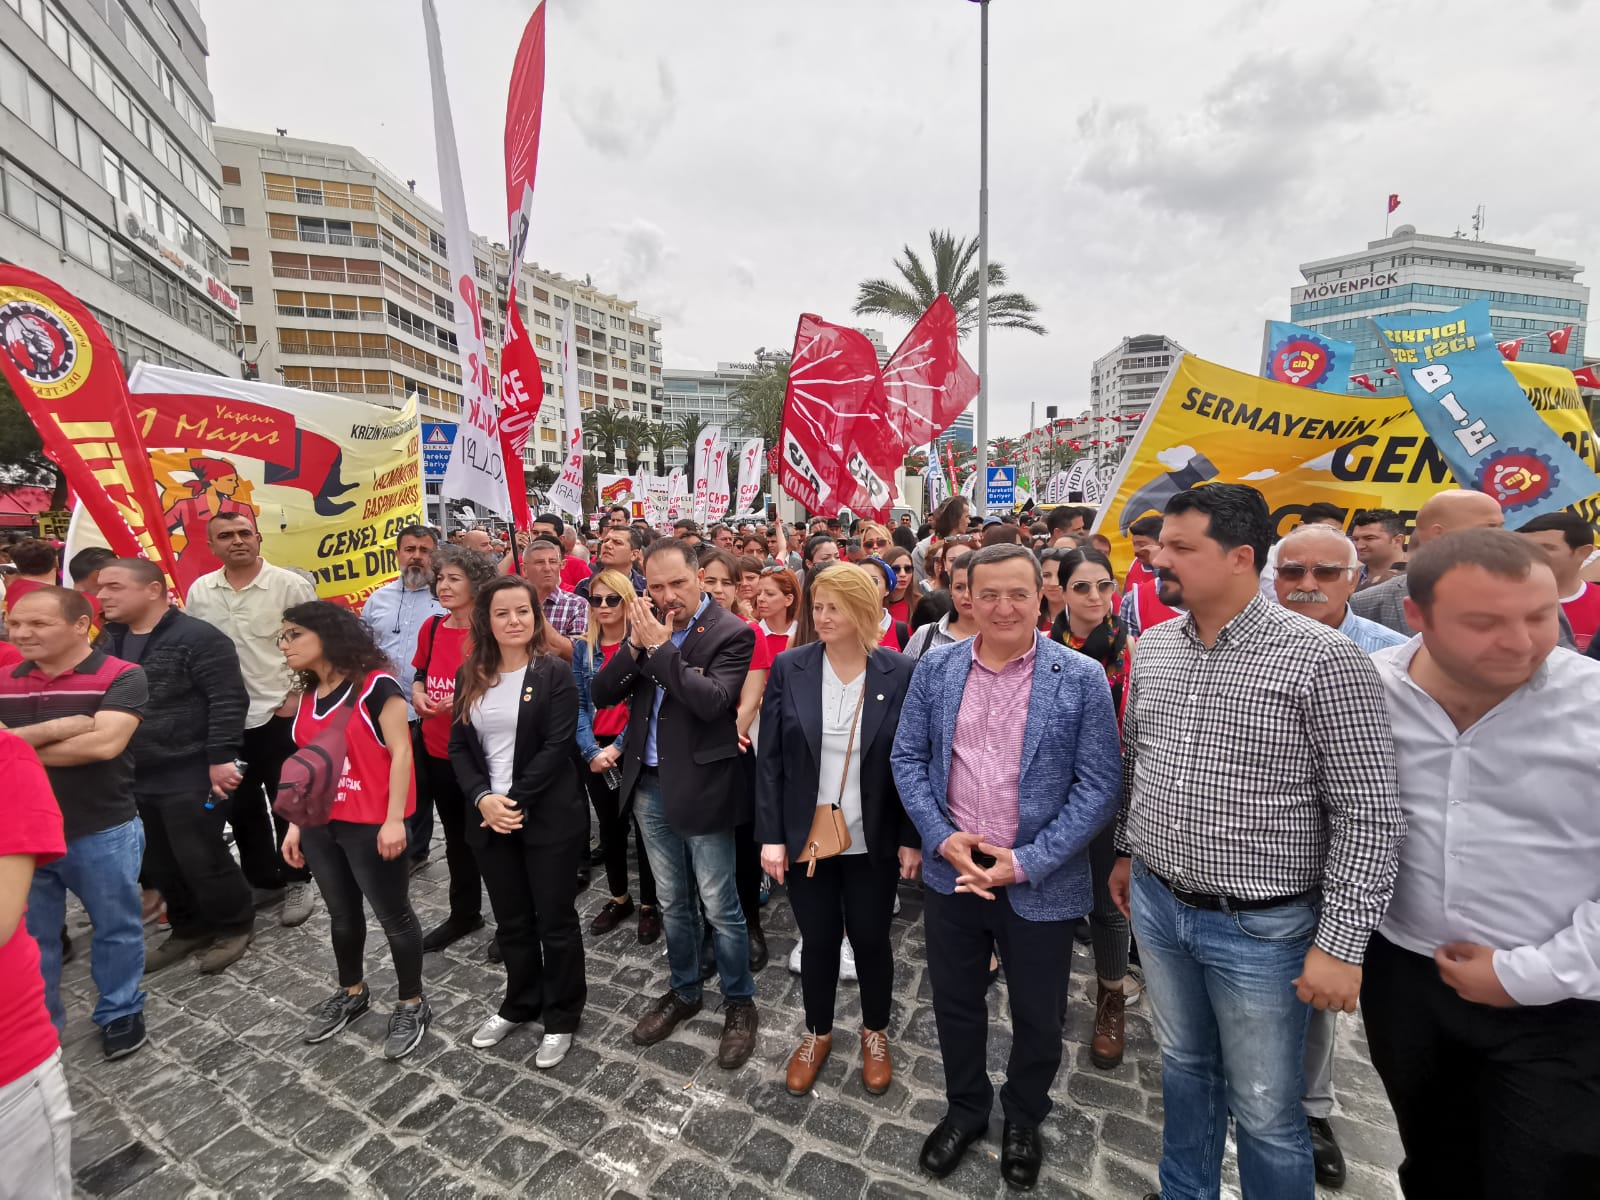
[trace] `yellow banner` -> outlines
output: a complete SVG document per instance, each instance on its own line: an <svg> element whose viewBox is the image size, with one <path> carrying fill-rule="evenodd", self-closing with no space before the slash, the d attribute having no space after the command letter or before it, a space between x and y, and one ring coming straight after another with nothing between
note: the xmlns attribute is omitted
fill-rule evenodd
<svg viewBox="0 0 1600 1200"><path fill-rule="evenodd" d="M1458 484L1404 396L1356 397L1314 391L1269 381L1183 354L1145 418L1094 525L1110 540L1119 565L1131 560L1126 528L1141 516L1161 513L1169 497L1186 488L1211 481L1248 483L1264 494L1279 535L1296 526L1307 504L1327 501L1345 510L1346 520L1361 508L1390 508L1410 520L1427 497ZM1507 363L1533 406L1591 468L1600 469L1594 432L1571 370L1552 366ZM1573 508L1592 522L1600 520L1599 493Z"/></svg>

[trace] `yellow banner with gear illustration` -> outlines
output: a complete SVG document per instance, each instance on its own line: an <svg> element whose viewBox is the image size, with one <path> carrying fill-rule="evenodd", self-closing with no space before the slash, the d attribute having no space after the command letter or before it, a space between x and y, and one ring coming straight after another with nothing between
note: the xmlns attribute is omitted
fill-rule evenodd
<svg viewBox="0 0 1600 1200"><path fill-rule="evenodd" d="M1355 397L1314 391L1269 381L1184 354L1178 359L1142 424L1099 511L1094 530L1111 540L1115 561L1123 565L1132 559L1126 529L1139 517L1163 512L1167 500L1184 489L1211 481L1247 483L1264 493L1279 535L1294 527L1309 503L1329 502L1345 510L1346 521L1362 508L1393 508L1409 521L1429 496L1458 484L1404 395ZM1600 469L1594 430L1571 370L1554 366L1506 363L1534 408L1591 469ZM1600 526L1600 493L1572 508Z"/></svg>

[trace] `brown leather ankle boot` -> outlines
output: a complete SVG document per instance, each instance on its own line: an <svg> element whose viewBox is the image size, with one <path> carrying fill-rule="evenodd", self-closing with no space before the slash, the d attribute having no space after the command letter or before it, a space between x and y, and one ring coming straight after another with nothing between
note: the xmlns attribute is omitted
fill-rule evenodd
<svg viewBox="0 0 1600 1200"><path fill-rule="evenodd" d="M1124 1050L1124 1021L1125 993L1120 989L1109 989L1103 982L1097 981L1097 997L1094 1031L1090 1046L1091 1063L1096 1067L1107 1070L1115 1068L1122 1062Z"/></svg>
<svg viewBox="0 0 1600 1200"><path fill-rule="evenodd" d="M789 1093L796 1096L804 1095L810 1092L820 1070L831 1050L831 1033L822 1035L807 1032L789 1061L786 1078L786 1086Z"/></svg>
<svg viewBox="0 0 1600 1200"><path fill-rule="evenodd" d="M892 1064L886 1031L874 1031L863 1028L861 1032L862 1054L862 1075L863 1085L870 1094L880 1095L887 1091L892 1081Z"/></svg>

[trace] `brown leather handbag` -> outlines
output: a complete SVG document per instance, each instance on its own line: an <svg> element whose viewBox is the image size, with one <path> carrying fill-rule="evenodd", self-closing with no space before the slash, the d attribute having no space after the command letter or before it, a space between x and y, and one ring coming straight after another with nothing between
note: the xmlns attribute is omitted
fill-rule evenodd
<svg viewBox="0 0 1600 1200"><path fill-rule="evenodd" d="M852 841L841 804L848 779L848 770L866 691L866 682L863 677L861 691L852 719L840 787L839 801L818 805L799 861L807 863L806 877L813 877L817 860L838 856L850 848Z"/></svg>

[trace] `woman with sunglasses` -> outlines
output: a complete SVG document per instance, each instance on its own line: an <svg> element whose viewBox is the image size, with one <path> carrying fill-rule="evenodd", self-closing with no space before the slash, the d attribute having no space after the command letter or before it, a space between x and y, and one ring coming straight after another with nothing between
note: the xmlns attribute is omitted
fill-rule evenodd
<svg viewBox="0 0 1600 1200"><path fill-rule="evenodd" d="M883 558L871 557L858 564L872 580L879 593L881 613L879 618L880 636L880 645L888 650L901 651L909 640L911 635L909 624L896 619L889 608L890 598L896 579L894 570Z"/></svg>
<svg viewBox="0 0 1600 1200"><path fill-rule="evenodd" d="M609 933L635 911L628 887L628 832L632 829L639 868L638 944L649 945L658 939L663 928L654 879L635 818L623 815L619 776L607 774L618 764L629 718L626 703L597 710L591 697L594 676L617 653L627 634L627 610L637 594L627 574L607 569L589 580L590 617L584 634L574 642L573 670L579 703L576 739L579 753L587 764L582 776L598 821L610 899L593 919L589 931L597 936Z"/></svg>
<svg viewBox="0 0 1600 1200"><path fill-rule="evenodd" d="M507 979L505 1000L470 1039L475 1049L491 1048L525 1022L543 1020L543 1037L533 1063L542 1070L556 1066L568 1053L587 998L584 952L573 881L587 846L588 816L573 764L579 704L573 674L567 663L546 649L546 624L535 586L519 576L498 578L480 591L472 613L471 649L456 682L450 750L458 777L479 818L467 826L493 907Z"/></svg>
<svg viewBox="0 0 1600 1200"><path fill-rule="evenodd" d="M890 532L885 526L871 522L863 522L858 526L857 535L864 555L868 557L883 555L892 545Z"/></svg>
<svg viewBox="0 0 1600 1200"><path fill-rule="evenodd" d="M764 569L757 586L755 614L760 634L766 639L774 657L788 648L798 612L800 591L799 584L793 572L784 567L772 566Z"/></svg>
<svg viewBox="0 0 1600 1200"><path fill-rule="evenodd" d="M912 635L903 652L907 657L918 659L930 649L971 638L976 633L967 570L964 560L974 552L973 545L964 543L944 543L941 558L941 580L948 591L952 604L951 613L932 624L924 625Z"/></svg>
<svg viewBox="0 0 1600 1200"><path fill-rule="evenodd" d="M1105 671L1120 726L1130 651L1126 632L1115 610L1116 583L1110 560L1096 549L1048 550L1064 584L1065 607L1053 622L1050 638L1101 663ZM1094 895L1090 919L1091 940L1098 979L1094 1029L1089 1051L1094 1066L1109 1070L1121 1064L1124 1047L1124 1010L1128 1001L1129 923L1111 900L1109 878L1116 857L1113 821L1099 832L1089 848Z"/></svg>
<svg viewBox="0 0 1600 1200"><path fill-rule="evenodd" d="M328 823L312 826L289 825L281 853L290 866L309 869L327 907L340 989L320 1005L303 1040L311 1045L329 1039L367 1011L372 997L364 977L365 905L369 903L384 930L395 967L399 1000L392 1013L383 1055L395 1061L415 1051L432 1017L422 991L422 950L420 929L408 896L405 819L415 811L411 739L404 697L392 668L365 625L350 609L322 600L287 608L279 641L285 661L304 686L291 730L296 745L305 748L337 721L343 721L345 759Z"/></svg>
<svg viewBox="0 0 1600 1200"><path fill-rule="evenodd" d="M887 606L894 620L909 624L911 620L911 609L914 596L912 585L914 566L910 551L895 544L881 557L895 571L895 578L889 594Z"/></svg>
<svg viewBox="0 0 1600 1200"><path fill-rule="evenodd" d="M422 764L445 837L449 885L449 908L447 918L423 937L423 952L438 951L482 927L482 882L474 855L465 838L469 809L449 757L451 710L457 675L466 655L472 610L478 591L497 576L497 564L489 556L446 542L433 553L434 593L447 615L430 617L419 630L411 663L417 672L412 687L412 704L420 719L425 755Z"/></svg>

